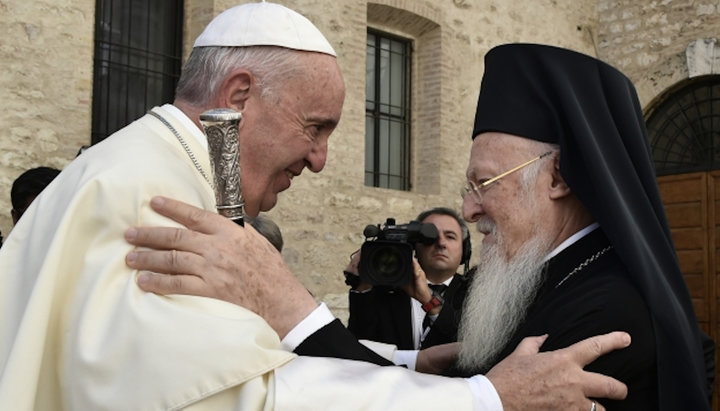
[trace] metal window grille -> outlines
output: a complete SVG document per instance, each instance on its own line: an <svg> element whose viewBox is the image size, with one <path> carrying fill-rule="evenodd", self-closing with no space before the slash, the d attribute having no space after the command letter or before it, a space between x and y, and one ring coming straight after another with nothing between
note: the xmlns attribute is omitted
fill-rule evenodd
<svg viewBox="0 0 720 411"><path fill-rule="evenodd" d="M183 6L183 0L96 0L96 13L92 114L92 144L96 143L141 116L151 107L172 101L181 67L181 57Z"/></svg>
<svg viewBox="0 0 720 411"><path fill-rule="evenodd" d="M367 39L366 84L366 113L365 184L369 186L406 190L411 189L410 176L410 117L411 111L410 92L412 41L373 30L368 30Z"/></svg>
<svg viewBox="0 0 720 411"><path fill-rule="evenodd" d="M689 81L670 93L652 110L647 119L648 134L657 175L667 175L720 169L720 76L715 75L701 77Z"/></svg>

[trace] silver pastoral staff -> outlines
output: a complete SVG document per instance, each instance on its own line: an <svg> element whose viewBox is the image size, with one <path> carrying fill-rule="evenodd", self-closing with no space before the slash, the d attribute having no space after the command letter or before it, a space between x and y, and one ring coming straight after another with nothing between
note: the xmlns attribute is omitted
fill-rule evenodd
<svg viewBox="0 0 720 411"><path fill-rule="evenodd" d="M219 214L229 218L240 225L244 225L244 200L242 194L239 146L239 135L238 126L242 116L239 112L225 107L204 112L198 117L206 133L214 184L214 188L218 212Z"/></svg>

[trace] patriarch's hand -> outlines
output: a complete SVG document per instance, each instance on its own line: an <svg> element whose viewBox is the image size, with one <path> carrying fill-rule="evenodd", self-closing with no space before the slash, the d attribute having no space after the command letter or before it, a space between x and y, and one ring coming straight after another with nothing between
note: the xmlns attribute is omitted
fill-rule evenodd
<svg viewBox="0 0 720 411"><path fill-rule="evenodd" d="M449 369L457 360L460 347L460 343L456 342L454 343L442 344L430 347L419 351L415 367L416 371L425 373L436 374L440 374Z"/></svg>

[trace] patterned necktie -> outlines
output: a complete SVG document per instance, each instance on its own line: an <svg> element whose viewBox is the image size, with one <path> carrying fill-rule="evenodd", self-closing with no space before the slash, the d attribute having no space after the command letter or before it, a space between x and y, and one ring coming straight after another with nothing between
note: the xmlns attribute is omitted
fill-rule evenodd
<svg viewBox="0 0 720 411"><path fill-rule="evenodd" d="M448 286L444 284L427 284L433 292L433 295L438 295L442 297L444 293ZM431 317L429 313L427 313L424 318L423 323L423 330L425 330L432 325L434 321Z"/></svg>
<svg viewBox="0 0 720 411"><path fill-rule="evenodd" d="M428 284L429 287L437 294L441 296L443 296L444 293L448 286L444 284Z"/></svg>

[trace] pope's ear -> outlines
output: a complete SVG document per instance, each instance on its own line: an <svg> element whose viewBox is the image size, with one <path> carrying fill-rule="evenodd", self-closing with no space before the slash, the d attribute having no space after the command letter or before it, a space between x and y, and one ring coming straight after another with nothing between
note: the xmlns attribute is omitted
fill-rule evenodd
<svg viewBox="0 0 720 411"><path fill-rule="evenodd" d="M255 86L255 79L252 73L243 69L230 72L222 84L219 94L223 107L227 107L242 112L246 102L250 97L252 88Z"/></svg>
<svg viewBox="0 0 720 411"><path fill-rule="evenodd" d="M553 166L551 172L550 190L549 191L551 199L560 199L568 196L572 194L571 189L565 181L560 172L559 165L559 155L553 159Z"/></svg>

